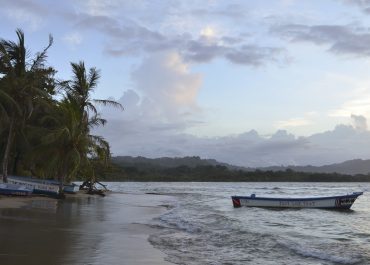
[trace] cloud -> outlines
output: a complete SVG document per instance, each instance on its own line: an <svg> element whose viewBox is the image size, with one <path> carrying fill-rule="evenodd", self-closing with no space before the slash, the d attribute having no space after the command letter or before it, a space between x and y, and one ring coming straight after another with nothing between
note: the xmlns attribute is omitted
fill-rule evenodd
<svg viewBox="0 0 370 265"><path fill-rule="evenodd" d="M279 121L276 123L276 127L281 128L295 127L306 126L312 124L312 121L311 121L306 118L291 118L291 119Z"/></svg>
<svg viewBox="0 0 370 265"><path fill-rule="evenodd" d="M182 59L176 52L166 53L156 54L146 59L132 74L132 78L131 78L135 85L135 89L143 94L144 97L151 101L156 105L155 109L159 112L161 117L166 117L169 121L177 120L181 117L185 117L190 112L199 110L196 100L202 83L202 78L200 74L191 73L188 65L182 61Z"/></svg>
<svg viewBox="0 0 370 265"><path fill-rule="evenodd" d="M341 0L345 3L350 5L354 5L359 7L364 13L369 14L370 14L370 1L368 0Z"/></svg>
<svg viewBox="0 0 370 265"><path fill-rule="evenodd" d="M37 30L45 18L49 13L48 9L43 5L33 1L21 0L11 0L13 1L0 0L1 8L0 13L3 13L11 19L17 21L17 23L26 25L33 30Z"/></svg>
<svg viewBox="0 0 370 265"><path fill-rule="evenodd" d="M243 5L237 4L228 4L226 5L217 5L213 6L208 4L207 8L194 8L187 11L189 12L185 12L185 14L193 16L194 18L201 17L215 17L220 19L225 18L230 19L235 22L235 19L243 19L247 17L249 12L248 11ZM183 13L181 14L180 13L177 15L184 15Z"/></svg>
<svg viewBox="0 0 370 265"><path fill-rule="evenodd" d="M160 24L145 17L143 19L138 12L133 20L129 15L125 17L114 15L116 11L88 12L80 11L82 12L68 15L72 18L76 27L81 30L88 30L98 32L106 36L105 40L106 44L104 49L107 54L114 56L151 54L157 52L162 52L175 51L180 54L189 62L201 63L208 62L217 58L223 58L233 63L252 66L260 66L268 63L281 62L286 63L285 49L281 47L276 47L272 45L263 45L246 36L245 32L240 32L239 28L232 31L219 29L211 23L207 26L204 22L193 16L192 10L189 10L187 14L191 14L192 22L202 26L196 31L194 30L197 26L192 27L189 31L182 29L181 26L174 28L170 26L166 20L181 15L177 13L183 10L180 5L175 11L167 11L160 20L165 20ZM236 6L230 5L227 9L222 11L220 7L207 11L209 13L226 16L226 13L231 16L240 13L236 10ZM135 12L146 8L140 7L136 7ZM109 5L112 1L108 1L108 8L102 8L110 10ZM181 18L184 21L183 15Z"/></svg>
<svg viewBox="0 0 370 265"><path fill-rule="evenodd" d="M368 28L363 28L350 25L317 25L311 26L300 24L288 24L284 25L274 26L271 29L272 32L276 33L292 42L307 42L319 45L328 45L328 51L338 54L356 56L356 57L369 56L370 54L370 47L368 44L370 41L370 32Z"/></svg>
<svg viewBox="0 0 370 265"><path fill-rule="evenodd" d="M113 8L117 5L119 1L105 0L88 0L82 2L86 9L85 9L89 15L96 16L105 15L109 15L109 14Z"/></svg>
<svg viewBox="0 0 370 265"><path fill-rule="evenodd" d="M355 158L369 158L370 154L367 145L370 140L370 134L367 130L361 132L350 126L341 125L336 127L334 130L319 134L315 134L309 137L295 137L284 132L281 138L276 136L269 138L265 138L253 133L247 133L249 137L245 137L245 134L219 138L202 138L184 134L165 134L154 131L150 131L136 135L130 134L122 134L120 139L113 144L113 150L116 155L126 155L155 157L170 156L187 156L198 155L204 158L214 158L221 161L241 166L248 166L252 167L276 165L321 165L339 162Z"/></svg>
<svg viewBox="0 0 370 265"><path fill-rule="evenodd" d="M168 135L181 133L190 127L201 124L202 109L198 106L197 101L202 82L202 77L200 74L191 72L188 65L184 62L178 54L174 52L156 54L146 58L139 66L134 69L131 75L132 84L132 89L126 90L119 101L125 108L123 112L114 109L106 108L102 109L103 116L110 120L106 127L100 129L99 133L105 135L119 146L123 135L128 139L133 138L130 142L137 144L134 139L140 138L143 143L154 140L159 143L165 140ZM117 153L117 148L113 150ZM151 148L149 144L147 148Z"/></svg>
<svg viewBox="0 0 370 265"><path fill-rule="evenodd" d="M334 163L355 158L370 158L370 149L366 147L370 141L370 133L366 128L366 119L359 115L352 115L353 126L347 125L339 125L333 130L304 137L300 137L289 133L285 130L279 130L270 137L264 137L254 130L237 135L232 135L221 137L200 137L186 133L189 128L203 125L202 115L203 111L197 102L202 83L202 75L192 72L189 65L176 51L153 54L145 58L142 63L133 69L131 74L132 88L125 91L119 101L125 108L123 112L111 109L102 109L103 116L108 119L108 124L103 128L97 129L96 133L105 137L111 143L113 155L125 155L155 157L170 156L191 156L196 155L206 158L212 158L235 165L252 167L278 165L320 165ZM303 118L290 119L281 122L280 127L305 126L315 113L306 113Z"/></svg>
<svg viewBox="0 0 370 265"><path fill-rule="evenodd" d="M367 129L367 120L364 116L360 115L353 115L352 113L351 117L353 124L353 125L356 130L362 131L366 131Z"/></svg>
<svg viewBox="0 0 370 265"><path fill-rule="evenodd" d="M367 93L362 93L356 97L352 99L350 99L343 103L340 107L329 112L329 116L332 117L346 117L350 116L354 113L359 114L370 115L370 97Z"/></svg>
<svg viewBox="0 0 370 265"><path fill-rule="evenodd" d="M76 32L72 32L72 33L67 34L63 37L63 41L67 43L70 47L74 48L80 44L82 43L82 38L81 34L80 34Z"/></svg>

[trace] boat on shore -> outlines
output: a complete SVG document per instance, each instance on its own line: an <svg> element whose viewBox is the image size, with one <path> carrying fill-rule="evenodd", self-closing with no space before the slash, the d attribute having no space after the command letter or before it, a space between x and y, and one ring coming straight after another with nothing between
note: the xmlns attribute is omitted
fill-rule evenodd
<svg viewBox="0 0 370 265"><path fill-rule="evenodd" d="M58 192L59 190L59 182L55 180L51 180L39 179L30 177L12 176L8 176L8 180L9 182L9 178L13 180L18 182L23 181L38 183L48 185L53 185L58 187ZM79 185L77 185L73 183L69 184L63 184L63 191L66 193L76 193L79 189Z"/></svg>
<svg viewBox="0 0 370 265"><path fill-rule="evenodd" d="M28 196L32 194L33 192L33 190L26 187L22 185L13 184L5 183L0 183L0 195L15 196Z"/></svg>
<svg viewBox="0 0 370 265"><path fill-rule="evenodd" d="M76 183L72 183L70 184L65 184L63 185L63 189L65 193L71 193L73 194L79 191L79 185L75 184Z"/></svg>
<svg viewBox="0 0 370 265"><path fill-rule="evenodd" d="M38 179L30 177L10 176L8 176L8 183L10 178L12 182L16 182L19 183L23 181L30 182L47 185L53 185L58 187L58 194L59 192L59 182L55 180L43 179ZM79 190L80 186L76 184L72 183L70 184L63 184L63 191L67 193L75 193ZM48 193L53 190L56 192L55 186L54 188L46 187L39 187L39 191L46 188L47 192Z"/></svg>
<svg viewBox="0 0 370 265"><path fill-rule="evenodd" d="M350 209L352 205L359 196L363 194L363 192L355 192L351 194L338 196L298 198L285 198L263 197L257 197L254 193L250 196L231 196L234 208L245 206L250 207L260 207L283 208L310 208L333 209Z"/></svg>
<svg viewBox="0 0 370 265"><path fill-rule="evenodd" d="M38 194L52 196L57 197L60 193L60 189L58 185L47 183L47 181L39 179L28 177L8 176L7 180L9 184L14 184L24 186L28 189L32 190L34 194Z"/></svg>

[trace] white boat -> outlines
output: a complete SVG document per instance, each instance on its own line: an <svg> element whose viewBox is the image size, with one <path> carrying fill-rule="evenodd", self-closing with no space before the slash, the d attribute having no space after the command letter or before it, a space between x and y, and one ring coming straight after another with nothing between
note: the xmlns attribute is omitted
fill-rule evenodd
<svg viewBox="0 0 370 265"><path fill-rule="evenodd" d="M76 183L73 183L69 184L65 184L63 185L64 189L63 187L64 192L69 193L75 193L79 191L79 185L75 184Z"/></svg>
<svg viewBox="0 0 370 265"><path fill-rule="evenodd" d="M233 207L237 207L245 206L252 207L262 207L285 208L312 208L335 209L349 209L358 197L364 193L362 192L356 192L346 195L336 196L320 197L298 198L284 198L262 197L257 197L254 193L250 196L232 196Z"/></svg>
<svg viewBox="0 0 370 265"><path fill-rule="evenodd" d="M59 187L59 182L55 180L49 180L34 178L30 177L14 176L8 176L8 180L10 178L19 182L19 181L23 181L39 183L47 185L54 185ZM67 193L76 193L78 190L79 192L79 185L74 184L76 183L72 183L70 184L64 184L63 187L63 191Z"/></svg>
<svg viewBox="0 0 370 265"><path fill-rule="evenodd" d="M21 185L5 183L0 183L0 193L1 195L16 196L28 196L32 194L33 190L25 187L26 186Z"/></svg>
<svg viewBox="0 0 370 265"><path fill-rule="evenodd" d="M24 186L29 189L33 190L34 195L35 194L40 194L52 196L58 196L59 194L59 190L60 190L58 185L51 184L46 181L39 180L26 177L10 176L8 176L7 181L11 184L15 184Z"/></svg>

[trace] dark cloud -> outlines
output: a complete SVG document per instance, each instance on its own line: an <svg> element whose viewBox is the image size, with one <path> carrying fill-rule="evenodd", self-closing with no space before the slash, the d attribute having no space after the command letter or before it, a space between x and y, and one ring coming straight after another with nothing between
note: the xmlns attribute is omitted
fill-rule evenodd
<svg viewBox="0 0 370 265"><path fill-rule="evenodd" d="M196 17L202 16L201 17L209 16L212 17L220 17L232 19L232 20L246 18L248 14L248 12L245 8L245 7L238 4L228 4L230 5L222 6L218 6L215 8L203 8L193 9L186 13Z"/></svg>
<svg viewBox="0 0 370 265"><path fill-rule="evenodd" d="M193 36L187 32L173 34L161 32L150 28L130 19L116 19L102 15L90 15L85 13L74 17L76 27L86 30L97 31L110 38L105 40L106 44L104 51L112 56L129 55L137 55L141 53L149 53L167 51L176 51L183 55L186 60L199 63L208 62L216 58L224 58L233 63L255 66L263 65L268 62L279 61L283 57L284 49L273 47L265 47L253 44L246 43L246 39L240 35L234 36L216 36L212 37L202 36Z"/></svg>
<svg viewBox="0 0 370 265"><path fill-rule="evenodd" d="M268 61L277 61L280 56L285 50L280 48L268 47L259 47L251 45L244 45L237 49L232 49L226 54L226 58L232 62L238 64L247 64L257 66L262 65Z"/></svg>
<svg viewBox="0 0 370 265"><path fill-rule="evenodd" d="M228 49L227 47L223 47L219 45L215 44L209 44L205 42L200 41L190 40L185 45L184 49L182 49L182 54L184 54L186 59L197 62L208 62L215 58L219 56L223 57Z"/></svg>
<svg viewBox="0 0 370 265"><path fill-rule="evenodd" d="M144 41L157 41L159 42L165 39L161 34L155 31L152 31L145 27L140 25L133 21L125 19L119 21L110 17L106 16L92 16L84 14L80 20L76 24L76 26L86 29L94 29L99 31L115 39L126 39L129 41L133 39L140 39Z"/></svg>
<svg viewBox="0 0 370 265"><path fill-rule="evenodd" d="M8 19L18 27L34 30L40 28L46 17L50 16L54 7L50 7L45 1L36 1L18 0L10 1L4 0L0 0L0 14L3 20Z"/></svg>
<svg viewBox="0 0 370 265"><path fill-rule="evenodd" d="M23 11L33 15L44 16L48 14L48 9L44 6L46 6L46 3L40 4L34 1L22 0L14 0L10 1L6 0L0 0L1 9L4 10L10 9Z"/></svg>
<svg viewBox="0 0 370 265"><path fill-rule="evenodd" d="M114 57L131 55L132 56L145 55L157 52L170 51L176 51L183 56L187 61L201 63L208 62L218 58L223 58L233 63L253 66L257 66L272 62L284 60L282 55L285 51L278 47L265 46L253 43L251 35L245 35L245 32L240 32L239 26L226 33L217 32L214 37L210 38L195 30L191 33L187 32L193 27L182 28L181 24L191 24L194 19L198 26L203 24L206 28L208 21L212 25L215 20L224 23L233 25L237 21L246 23L248 12L247 7L239 4L225 3L199 5L196 1L192 2L174 1L146 1L139 3L132 1L86 1L80 0L76 1L68 0L63 4L57 2L52 5L46 0L33 1L21 0L8 1L0 0L2 6L0 13L4 13L12 19L17 19L21 25L28 24L35 29L43 22L45 17L53 13L53 19L59 20L72 26L74 30L89 31L96 33L96 39L101 41L103 45L103 52ZM178 28L171 25L172 20L180 24Z"/></svg>
<svg viewBox="0 0 370 265"><path fill-rule="evenodd" d="M289 24L272 27L271 31L280 35L281 36L286 38L293 42L310 42L316 44L329 46L329 51L339 54L343 54L357 56L370 56L370 46L367 44L370 43L370 31L367 29L355 27L348 25L341 26L339 25L321 25L311 26L296 24Z"/></svg>
<svg viewBox="0 0 370 265"><path fill-rule="evenodd" d="M364 13L370 14L370 1L368 0L341 0L345 3L350 5L354 5L359 7Z"/></svg>

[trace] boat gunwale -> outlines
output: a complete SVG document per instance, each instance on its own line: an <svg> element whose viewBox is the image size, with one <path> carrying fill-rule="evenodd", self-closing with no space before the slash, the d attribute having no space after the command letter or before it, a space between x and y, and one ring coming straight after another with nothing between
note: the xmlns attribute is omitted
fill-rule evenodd
<svg viewBox="0 0 370 265"><path fill-rule="evenodd" d="M348 198L356 198L363 194L363 192L357 192L355 193L346 195L342 195L323 197L318 197L298 198L286 198L261 197L241 196L234 195L236 196L231 196L233 200L233 198L238 199L257 200L279 201L304 201L323 200L337 199Z"/></svg>
<svg viewBox="0 0 370 265"><path fill-rule="evenodd" d="M47 179L40 179L32 177L16 176L8 176L8 178L9 178L21 181L31 182L43 184L48 185L52 185L59 186L59 182L55 180ZM63 186L68 187L74 187L78 186L78 185L72 182L72 183L67 184L69 183L64 184L63 182Z"/></svg>

